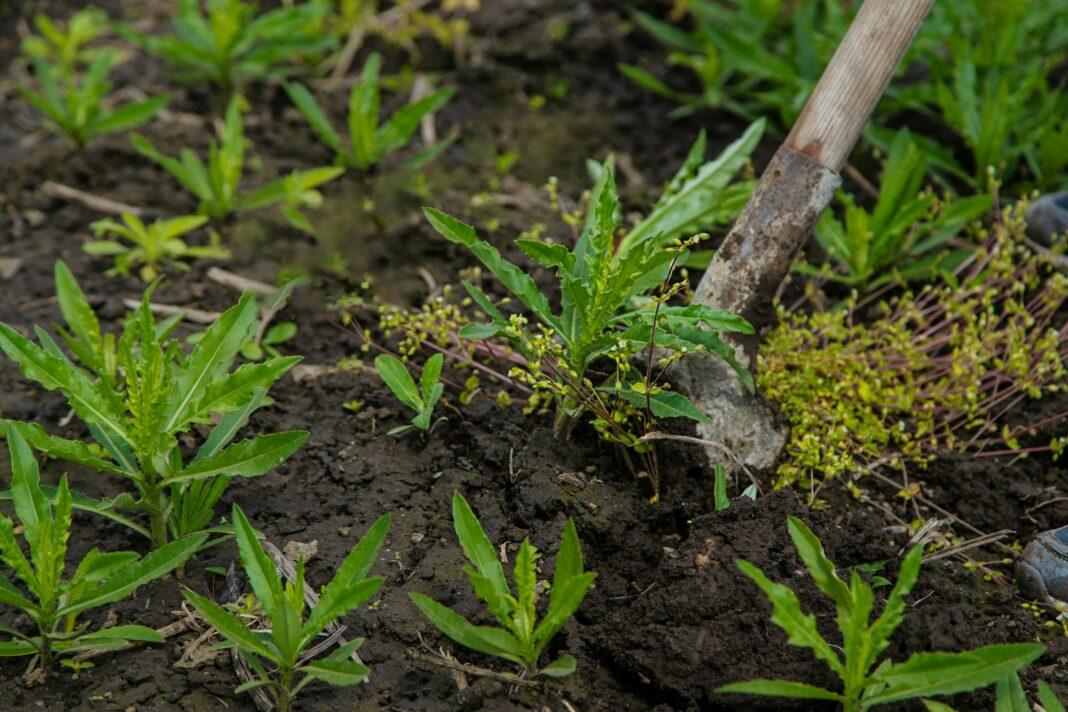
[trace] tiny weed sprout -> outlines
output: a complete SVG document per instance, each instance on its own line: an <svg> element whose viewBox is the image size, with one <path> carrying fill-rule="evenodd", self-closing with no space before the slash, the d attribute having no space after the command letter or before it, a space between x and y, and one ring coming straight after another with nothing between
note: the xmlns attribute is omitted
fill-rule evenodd
<svg viewBox="0 0 1068 712"><path fill-rule="evenodd" d="M348 112L348 146L313 96L303 85L295 83L284 86L294 104L323 142L335 151L338 165L366 170L392 153L405 147L410 141L422 118L437 111L451 99L454 93L452 88L439 89L398 109L385 123L380 123L380 78L381 58L373 52L364 64L360 82L354 85L350 94ZM425 153L413 160L418 163L427 161L432 155ZM428 149L438 153L444 147L439 144Z"/></svg>
<svg viewBox="0 0 1068 712"><path fill-rule="evenodd" d="M73 506L101 513L149 538L154 548L201 531L226 535L226 527L208 528L215 515L213 509L232 477L263 476L290 456L308 438L305 430L262 435L230 444L238 432L264 402L267 389L299 361L299 357L275 358L229 370L256 321L256 304L249 294L219 317L187 356L171 336L181 317L156 324L150 306L151 286L117 338L103 333L99 322L67 267L60 261L56 266L57 298L68 329L57 329L79 365L66 356L47 331L37 326L39 345L0 322L0 348L20 366L24 375L47 389L63 393L76 415L87 425L95 445L49 435L37 424L0 419L0 434L20 433L36 451L121 477L135 488L113 499L97 501L78 496ZM218 421L187 463L178 439L196 424L210 424L217 415ZM141 513L149 519L148 529L118 513L123 510Z"/></svg>
<svg viewBox="0 0 1068 712"><path fill-rule="evenodd" d="M0 557L29 591L29 597L24 596L8 579L0 575L0 602L20 609L36 626L36 634L26 634L2 625L0 631L12 637L8 642L0 642L0 657L39 655L46 673L56 656L82 651L119 649L131 642L164 643L163 637L153 629L137 625L121 625L90 631L76 620L79 613L127 598L140 586L163 576L179 566L205 542L206 534L194 535L172 542L141 559L135 552L104 553L94 547L76 566L70 578L64 578L74 499L64 476L57 487L46 495L40 484L38 467L29 446L16 428L8 433L12 472L10 497L31 555L28 560L16 539L14 522L0 514Z"/></svg>
<svg viewBox="0 0 1068 712"><path fill-rule="evenodd" d="M428 432L432 425L431 419L433 411L445 388L440 381L444 358L442 354L435 354L424 365L418 386L403 362L391 355L383 354L376 357L374 364L376 370L382 379L399 400L416 413L410 424L392 428L388 434L392 435L399 434L413 428Z"/></svg>
<svg viewBox="0 0 1068 712"><path fill-rule="evenodd" d="M957 267L973 251L965 248L949 250L945 247L971 222L989 210L993 204L993 195L981 195L959 200L939 200L930 191L920 192L929 163L906 129L897 134L891 146L881 177L879 195L872 212L858 206L848 194L839 194L844 207L844 224L830 211L825 212L816 226L815 235L825 254L835 262L835 268L817 269L798 264L798 269L810 275L840 282L859 289L874 289L896 280L905 282L930 278L938 272L947 272Z"/></svg>
<svg viewBox="0 0 1068 712"><path fill-rule="evenodd" d="M34 18L34 25L39 34L28 36L22 40L21 50L24 55L32 59L43 59L65 69L68 76L80 65L88 65L102 52L109 51L101 48L92 48L87 46L108 30L108 19L106 13L96 7L88 7L73 13L65 26L59 25L46 15L38 13Z"/></svg>
<svg viewBox="0 0 1068 712"><path fill-rule="evenodd" d="M305 586L303 557L297 562L296 579L284 585L274 563L264 550L242 510L235 505L232 514L235 535L242 565L268 622L264 630L251 630L241 618L207 598L185 588L183 595L202 617L215 627L228 646L240 653L254 673L253 679L237 688L238 693L260 688L268 692L281 712L289 712L298 693L313 680L320 680L332 685L343 686L364 682L371 671L357 660L355 654L364 639L357 639L339 647L328 655L315 658L316 640L329 625L365 602L378 591L384 580L380 577L366 578L389 529L390 519L387 514L379 518L345 559L332 581L323 589L319 602L305 615Z"/></svg>
<svg viewBox="0 0 1068 712"><path fill-rule="evenodd" d="M583 559L574 524L570 519L565 524L550 593L550 604L539 622L537 615L538 573L536 562L541 555L525 538L516 556L513 574L515 593L509 587L497 553L465 499L455 492L452 504L455 531L465 554L474 566L465 568L473 589L502 627L476 626L452 610L417 592L410 592L411 601L445 635L467 648L507 660L521 667L521 677L540 675L560 677L573 673L577 664L572 656L565 655L541 669L537 666L544 648L576 611L596 578L596 573L583 571Z"/></svg>
<svg viewBox="0 0 1068 712"><path fill-rule="evenodd" d="M104 107L111 87L108 77L121 56L117 50L106 50L94 55L85 72L77 79L66 68L42 57L35 57L32 62L39 92L23 86L17 87L23 97L45 116L48 129L58 135L66 137L80 150L96 137L133 128L148 121L169 102L170 97L166 94L140 101L129 102L113 109Z"/></svg>
<svg viewBox="0 0 1068 712"><path fill-rule="evenodd" d="M187 271L190 267L182 260L211 259L229 260L230 252L219 245L217 233L212 233L210 245L201 247L189 246L182 237L205 224L209 218L202 216L188 216L156 221L149 225L130 213L122 213L122 224L111 220L96 221L91 226L96 238L111 234L125 239L130 245L113 240L95 239L84 244L83 249L87 254L114 257L115 267L106 273L110 276L118 274L128 275L131 267L140 266L138 274L143 281L150 282L158 276L164 267Z"/></svg>
<svg viewBox="0 0 1068 712"><path fill-rule="evenodd" d="M841 693L799 682L780 680L756 680L728 685L718 691L778 697L840 702L846 712L860 712L876 706L911 699L955 694L986 687L1029 665L1044 653L1044 646L1036 644L1013 644L991 645L960 653L931 652L914 654L902 664L879 658L889 645L889 638L902 622L906 607L905 598L916 584L921 564L922 546L915 547L904 557L897 581L888 596L884 611L872 621L875 599L873 589L855 569L847 583L841 579L815 534L801 520L790 516L787 528L801 559L818 589L834 602L843 644L832 646L817 630L815 617L804 613L794 590L770 580L760 569L741 559L737 565L767 596L773 608L772 622L788 634L789 644L810 649L815 656L827 664L843 683Z"/></svg>
<svg viewBox="0 0 1068 712"><path fill-rule="evenodd" d="M240 0L179 0L173 35L149 36L121 26L120 32L177 69L177 79L187 83L208 82L227 95L238 91L246 82L293 73L302 60L316 57L333 46L333 39L321 35L321 23L328 13L330 3L306 2L279 8L257 15L257 3Z"/></svg>
<svg viewBox="0 0 1068 712"><path fill-rule="evenodd" d="M324 198L315 188L338 177L345 169L338 167L325 167L294 172L251 192L242 192L241 187L245 168L246 152L250 142L245 138L242 116L243 99L235 96L228 105L219 139L210 143L207 164L189 148L182 148L177 159L161 154L147 139L137 134L131 136L132 145L139 153L156 163L169 173L187 190L199 199L198 213L220 221L235 212L259 209L278 205L287 221L299 230L314 234L314 228L300 211L302 207L318 207Z"/></svg>

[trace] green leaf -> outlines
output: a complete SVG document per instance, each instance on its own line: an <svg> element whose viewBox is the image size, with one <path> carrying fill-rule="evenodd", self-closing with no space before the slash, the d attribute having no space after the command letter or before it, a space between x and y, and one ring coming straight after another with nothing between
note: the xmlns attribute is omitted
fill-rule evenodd
<svg viewBox="0 0 1068 712"><path fill-rule="evenodd" d="M164 430L171 433L181 424L189 422L190 415L210 384L227 372L234 358L248 338L250 331L256 320L256 304L251 294L243 294L237 304L226 311L206 330L187 359L177 376L175 389L168 400L167 419Z"/></svg>
<svg viewBox="0 0 1068 712"><path fill-rule="evenodd" d="M105 639L113 639L123 641L128 641L152 643L165 643L166 639L157 631L149 627L138 625L121 625L99 630L79 636L77 640L82 641Z"/></svg>
<svg viewBox="0 0 1068 712"><path fill-rule="evenodd" d="M410 599L417 607L441 632L454 641L473 650L506 659L519 664L523 664L519 645L511 634L501 629L473 625L463 617L448 608L425 596L416 592L409 592Z"/></svg>
<svg viewBox="0 0 1068 712"><path fill-rule="evenodd" d="M171 542L148 554L142 559L117 572L98 587L89 590L74 600L69 601L57 610L57 615L63 616L97 607L123 599L131 595L138 587L163 576L183 563L204 544L209 535L203 533L185 537Z"/></svg>
<svg viewBox="0 0 1068 712"><path fill-rule="evenodd" d="M541 669L539 674L555 678L564 677L573 674L577 667L576 659L569 655L565 655Z"/></svg>
<svg viewBox="0 0 1068 712"><path fill-rule="evenodd" d="M1032 712L1031 706L1028 700L1018 675L1016 672L996 682L995 712Z"/></svg>
<svg viewBox="0 0 1068 712"><path fill-rule="evenodd" d="M100 371L100 365L97 359L102 339L100 324L81 289L67 265L61 260L56 261L54 268L57 301L66 324L75 338L94 358L93 362L85 364L95 370Z"/></svg>
<svg viewBox="0 0 1068 712"><path fill-rule="evenodd" d="M872 679L885 687L864 698L864 705L871 706L920 697L950 695L986 687L1030 664L1045 652L1045 647L1037 644L1006 644L987 646L963 653L947 653L941 652L913 654L906 662L889 666L876 672Z"/></svg>
<svg viewBox="0 0 1068 712"><path fill-rule="evenodd" d="M276 568L273 562L260 545L258 538L241 508L234 503L232 510L232 517L235 536L242 565L248 577L254 593L270 614L283 599L282 585Z"/></svg>
<svg viewBox="0 0 1068 712"><path fill-rule="evenodd" d="M717 688L716 692L744 694L800 699L808 699L844 702L844 698L839 694L808 684L783 680L760 679L750 681L735 683Z"/></svg>
<svg viewBox="0 0 1068 712"><path fill-rule="evenodd" d="M408 407L418 413L423 409L423 402L420 392L408 370L400 360L388 354L381 354L375 358L374 365L376 370L382 379L398 399Z"/></svg>
<svg viewBox="0 0 1068 712"><path fill-rule="evenodd" d="M951 706L937 701L924 699L922 702L927 712L957 712Z"/></svg>
<svg viewBox="0 0 1068 712"><path fill-rule="evenodd" d="M1065 712L1065 707L1054 693L1049 684L1044 681L1038 681L1038 690L1039 700L1046 712Z"/></svg>
<svg viewBox="0 0 1068 712"><path fill-rule="evenodd" d="M319 659L304 664L299 670L305 674L335 686L349 686L365 682L371 670L365 665L351 661Z"/></svg>
<svg viewBox="0 0 1068 712"><path fill-rule="evenodd" d="M22 423L15 421L0 419L0 435L7 437L9 432L16 430L35 450L57 459L84 465L92 469L113 474L130 475L126 471L121 469L111 462L103 459L84 443L80 441L70 440L47 434L41 426L35 423Z"/></svg>
<svg viewBox="0 0 1068 712"><path fill-rule="evenodd" d="M284 83L284 88L293 103L311 126L314 132L331 148L337 153L343 153L341 138L311 93L302 85L298 83Z"/></svg>
<svg viewBox="0 0 1068 712"><path fill-rule="evenodd" d="M375 579L369 590L361 589L365 594L361 600L352 599L340 607L339 602L362 583L367 583L364 579L373 564L384 541L390 525L390 515L383 515L371 527L352 550L338 569L332 581L323 590L318 604L311 610L302 632L303 643L306 644L331 621L361 603L376 592L381 584L381 579Z"/></svg>
<svg viewBox="0 0 1068 712"><path fill-rule="evenodd" d="M473 563L478 573L487 579L497 593L502 596L510 595L509 587L506 581L504 571L496 552L466 500L459 492L455 492L452 501L452 513L455 532L467 558Z"/></svg>
<svg viewBox="0 0 1068 712"><path fill-rule="evenodd" d="M786 632L789 644L811 649L816 656L828 664L840 677L845 675L845 668L835 652L817 630L814 616L805 614L796 595L790 588L772 581L758 568L746 561L739 559L736 563L740 570L758 585L772 604L772 622Z"/></svg>
<svg viewBox="0 0 1068 712"><path fill-rule="evenodd" d="M849 608L852 604L852 597L846 584L839 578L834 563L826 556L822 544L813 532L798 518L792 516L788 518L788 530L799 556L805 565L818 588L841 608Z"/></svg>
<svg viewBox="0 0 1068 712"><path fill-rule="evenodd" d="M188 417L193 420L205 417L212 413L224 414L236 409L247 402L252 393L258 390L266 390L302 359L298 356L273 358L259 364L244 364L233 372L213 382L207 386L195 407L188 411Z"/></svg>
<svg viewBox="0 0 1068 712"><path fill-rule="evenodd" d="M48 501L41 492L38 466L28 445L16 429L11 429L8 435L8 444L11 461L12 479L12 495L15 511L24 528L24 536L30 544L31 552L36 552L42 544L38 536L42 523L49 533L53 528L52 512Z"/></svg>
<svg viewBox="0 0 1068 712"><path fill-rule="evenodd" d="M84 421L98 425L107 437L115 437L124 442L129 441L125 422L117 398L96 385L85 373L68 362L52 355L4 324L0 324L0 346L10 358L19 364L24 375L49 390L59 390L66 396L72 407Z"/></svg>
<svg viewBox="0 0 1068 712"><path fill-rule="evenodd" d="M257 655L277 664L279 659L276 653L264 642L245 626L241 620L211 600L201 596L186 588L181 592L185 598L222 636L236 645L244 652Z"/></svg>
<svg viewBox="0 0 1068 712"><path fill-rule="evenodd" d="M166 485L221 476L250 478L260 476L270 471L283 462L305 442L309 435L308 431L289 431L250 438L231 445L213 455L195 462L161 483Z"/></svg>
<svg viewBox="0 0 1068 712"><path fill-rule="evenodd" d="M424 212L431 224L439 234L451 241L468 247L479 261L492 273L547 326L560 330L558 321L552 313L547 299L540 291L532 278L515 265L504 259L496 248L488 243L477 238L474 228L432 208L425 208Z"/></svg>
<svg viewBox="0 0 1068 712"><path fill-rule="evenodd" d="M730 505L729 499L727 493L727 486L725 473L721 464L717 462L715 466L714 477L714 507L715 511L723 511L728 509Z"/></svg>
<svg viewBox="0 0 1068 712"><path fill-rule="evenodd" d="M149 120L170 102L170 94L164 94L141 101L124 104L114 111L107 113L100 119L91 125L91 131L95 135L128 130L144 123Z"/></svg>
<svg viewBox="0 0 1068 712"><path fill-rule="evenodd" d="M687 397L676 391L661 390L649 394L648 402L654 416L658 418L666 418L681 417L712 425L711 419L698 409ZM640 408L645 408L647 401L646 394L625 387L618 389L605 389L633 405Z"/></svg>

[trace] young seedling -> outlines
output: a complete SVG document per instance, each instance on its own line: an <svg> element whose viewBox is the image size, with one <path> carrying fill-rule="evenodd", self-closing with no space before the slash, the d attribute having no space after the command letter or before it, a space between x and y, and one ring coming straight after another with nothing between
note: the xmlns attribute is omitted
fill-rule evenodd
<svg viewBox="0 0 1068 712"><path fill-rule="evenodd" d="M147 139L137 134L131 136L132 145L142 155L158 164L199 200L198 212L218 221L234 213L280 205L284 216L294 227L310 233L315 232L307 219L300 212L301 207L318 207L323 199L317 187L338 177L345 169L338 167L326 167L294 172L251 192L241 192L247 148L250 142L245 138L242 117L243 98L236 97L229 102L218 141L211 140L207 164L189 148L182 148L177 159L161 154Z"/></svg>
<svg viewBox="0 0 1068 712"><path fill-rule="evenodd" d="M40 485L38 467L28 444L16 428L8 433L12 472L12 500L30 555L28 560L16 539L15 526L11 519L0 514L0 556L30 592L26 597L6 578L0 575L0 602L20 609L36 626L36 634L27 634L2 625L0 631L12 637L8 642L0 642L0 657L39 654L43 670L47 673L56 656L80 651L118 649L132 642L164 643L163 637L153 629L138 625L122 625L89 631L87 624L78 624L77 617L80 613L121 600L133 594L138 587L163 576L179 566L204 543L207 534L198 534L174 541L141 559L135 552L102 552L95 548L87 553L69 578L64 578L73 503L65 475L51 497L46 496Z"/></svg>
<svg viewBox="0 0 1068 712"><path fill-rule="evenodd" d="M94 56L81 79L69 76L66 67L53 65L50 60L40 57L33 58L34 72L40 92L24 86L17 87L21 94L46 117L46 127L55 134L66 137L80 150L98 136L130 129L145 123L169 102L170 96L166 94L141 101L130 102L113 109L105 108L105 102L111 89L108 77L121 54L114 50L104 50Z"/></svg>
<svg viewBox="0 0 1068 712"><path fill-rule="evenodd" d="M787 632L790 644L810 649L815 656L826 663L843 683L840 693L800 682L764 679L726 685L718 691L790 698L839 702L846 712L859 712L876 706L911 699L955 694L989 686L1031 663L1045 652L1044 646L1035 644L991 645L960 653L916 653L902 664L879 658L889 645L889 638L902 622L906 607L905 599L917 581L923 552L922 546L915 546L903 560L897 581L887 599L883 612L871 622L876 597L871 586L854 569L848 584L839 578L835 565L827 557L816 535L800 519L789 517L788 530L801 559L819 590L834 601L843 644L833 646L818 632L814 616L804 614L796 594L790 588L772 581L759 569L743 559L736 562L741 570L759 586L772 604L772 622Z"/></svg>
<svg viewBox="0 0 1068 712"><path fill-rule="evenodd" d="M824 252L837 264L834 269L816 269L806 265L797 265L798 269L808 274L839 282L861 290L871 290L896 280L905 281L929 278L939 272L953 271L972 251L968 249L947 249L946 245L970 223L992 208L993 195L981 195L941 203L932 192L920 192L929 165L924 155L912 139L907 129L902 129L893 140L881 177L879 195L872 213L858 206L848 194L839 193L844 207L844 224L830 211L825 212L815 228L815 235Z"/></svg>
<svg viewBox="0 0 1068 712"><path fill-rule="evenodd" d="M249 664L256 677L235 689L237 693L262 688L269 693L281 712L289 712L298 693L314 679L338 686L354 685L366 680L371 670L352 658L364 639L357 639L341 646L325 657L315 658L310 648L325 628L363 603L378 591L384 580L380 577L366 578L388 531L390 520L388 514L379 518L350 553L305 619L304 578L304 560L298 560L296 580L284 585L274 563L263 549L242 510L234 504L233 513L234 531L243 568L270 624L266 630L250 630L241 619L215 602L188 589L182 591L185 598Z"/></svg>
<svg viewBox="0 0 1068 712"><path fill-rule="evenodd" d="M374 364L379 375L398 399L416 413L410 424L394 427L387 434L396 435L416 427L425 433L430 431L433 411L443 392L444 387L440 380L443 363L443 354L434 354L424 366L418 387L403 362L391 355L383 354L376 357Z"/></svg>
<svg viewBox="0 0 1068 712"><path fill-rule="evenodd" d="M21 43L21 52L31 59L43 59L66 70L65 75L70 76L78 66L90 64L100 53L109 50L87 47L108 29L108 19L106 13L96 7L89 7L74 12L64 26L56 23L46 15L39 13L34 16L34 24L39 34L27 36Z"/></svg>
<svg viewBox="0 0 1068 712"><path fill-rule="evenodd" d="M189 265L182 260L211 259L229 259L230 252L219 245L217 233L212 232L211 243L203 247L188 246L182 237L203 225L209 220L204 216L184 216L172 219L158 220L147 226L141 219L129 213L122 213L122 224L111 220L102 220L92 223L91 228L97 238L110 234L115 234L133 244L129 246L118 241L97 239L84 243L83 248L87 254L114 257L115 266L106 273L110 276L118 274L128 275L131 267L140 265L139 276L144 281L149 282L155 279L164 267L188 271Z"/></svg>
<svg viewBox="0 0 1068 712"><path fill-rule="evenodd" d="M175 67L179 81L192 83L205 82L213 84L226 96L238 91L248 81L286 75L296 70L300 61L319 55L333 45L333 39L322 35L320 25L330 10L330 3L308 2L282 7L257 15L256 3L242 0L179 0L173 35L149 36L125 27L118 27L120 32Z"/></svg>
<svg viewBox="0 0 1068 712"><path fill-rule="evenodd" d="M570 519L565 524L550 593L550 602L541 621L537 619L538 575L536 564L540 554L525 538L516 556L513 576L515 587L514 595L506 580L503 568L497 557L497 549L492 545L465 499L455 492L452 504L455 531L465 554L474 566L465 569L474 591L502 627L476 626L460 615L422 594L411 592L410 598L423 614L444 634L459 644L476 651L501 658L519 666L521 678L543 675L560 678L574 672L576 665L573 657L566 655L540 669L537 663L546 646L578 608L596 577L596 573L583 571L583 559L574 524Z"/></svg>
<svg viewBox="0 0 1068 712"><path fill-rule="evenodd" d="M256 307L251 295L244 295L236 305L221 315L187 356L171 334L181 317L156 325L150 306L151 286L136 311L129 317L119 338L103 333L99 322L65 264L56 265L57 298L68 329L58 330L79 365L65 355L49 333L37 326L39 345L0 322L0 348L20 366L25 376L66 397L75 414L87 425L95 446L48 434L37 424L0 419L0 435L21 434L38 452L127 479L134 490L99 502L80 496L74 506L104 513L149 538L154 548L200 531L227 535L225 526L207 529L214 517L214 507L233 477L255 477L268 473L297 450L309 434L303 430L262 435L230 444L252 413L264 403L267 389L299 361L299 357L277 358L231 370L231 365L256 321ZM198 424L208 425L220 418L187 462L178 438ZM140 512L150 520L147 529L115 513L117 509Z"/></svg>
<svg viewBox="0 0 1068 712"><path fill-rule="evenodd" d="M381 59L377 53L372 53L363 66L360 82L354 85L350 93L348 120L348 146L344 141L311 93L300 83L286 84L285 88L294 104L323 142L335 151L337 164L365 171L392 153L407 145L423 117L435 113L453 97L453 88L442 88L397 110L384 124L380 124L380 77Z"/></svg>

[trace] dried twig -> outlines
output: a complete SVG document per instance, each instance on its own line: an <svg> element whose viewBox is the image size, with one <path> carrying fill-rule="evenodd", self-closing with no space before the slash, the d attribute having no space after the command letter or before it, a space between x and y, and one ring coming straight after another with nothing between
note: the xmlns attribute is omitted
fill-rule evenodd
<svg viewBox="0 0 1068 712"><path fill-rule="evenodd" d="M201 310L193 308L185 308L166 304L150 303L150 310L155 314L166 317L182 314L185 320L199 324L209 325L221 318L221 313ZM124 306L130 309L137 309L140 305L139 300L129 299L123 299Z"/></svg>
<svg viewBox="0 0 1068 712"><path fill-rule="evenodd" d="M89 208L100 212L120 215L125 212L138 217L148 217L158 215L158 210L131 205L82 191L72 187L49 180L44 182L40 188L41 193L48 197L77 202Z"/></svg>

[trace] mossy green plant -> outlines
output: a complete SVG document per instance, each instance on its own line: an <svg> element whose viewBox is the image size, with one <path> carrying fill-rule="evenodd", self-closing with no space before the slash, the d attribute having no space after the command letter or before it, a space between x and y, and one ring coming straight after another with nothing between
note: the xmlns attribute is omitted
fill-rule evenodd
<svg viewBox="0 0 1068 712"><path fill-rule="evenodd" d="M1057 312L1068 297L1068 276L1051 269L1024 244L1024 202L1005 209L993 223L976 231L978 251L942 283L930 284L879 303L852 298L840 309L809 314L781 312L781 325L770 334L762 350L757 382L764 394L780 406L792 429L785 459L778 471L780 485L813 483L816 479L854 474L877 461L926 464L938 453L949 451L983 451L987 454L1057 451L1058 442L1021 445L1020 440L1034 431L1038 423L1003 426L1004 415L1017 403L1065 388L1068 333L1055 322Z"/></svg>

